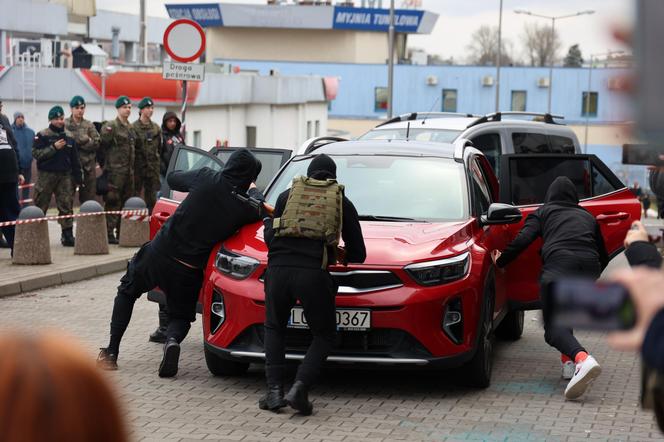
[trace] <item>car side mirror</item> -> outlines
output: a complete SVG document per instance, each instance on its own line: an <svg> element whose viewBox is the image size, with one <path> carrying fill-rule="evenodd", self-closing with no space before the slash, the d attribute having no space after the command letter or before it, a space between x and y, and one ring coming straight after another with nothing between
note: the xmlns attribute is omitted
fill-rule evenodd
<svg viewBox="0 0 664 442"><path fill-rule="evenodd" d="M481 225L513 224L518 222L522 219L522 215L520 211L517 207L508 204L500 203L492 203L490 206L486 215L482 215L480 219Z"/></svg>

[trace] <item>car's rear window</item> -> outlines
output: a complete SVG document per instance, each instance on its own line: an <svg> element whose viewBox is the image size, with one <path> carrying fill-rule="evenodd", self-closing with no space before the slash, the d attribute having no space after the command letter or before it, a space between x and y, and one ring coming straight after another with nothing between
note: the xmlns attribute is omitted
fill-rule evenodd
<svg viewBox="0 0 664 442"><path fill-rule="evenodd" d="M360 215L383 217L409 218L420 221L433 221L462 220L468 217L466 183L463 165L447 158L354 155L342 156L334 155L339 183L345 185L345 194L354 204ZM305 175L312 157L300 157L290 162L270 188L266 197L270 204L275 204L279 194L291 186L293 177Z"/></svg>
<svg viewBox="0 0 664 442"><path fill-rule="evenodd" d="M416 141L429 142L452 143L461 133L461 131L429 128L421 128L413 127L417 124L421 126L421 122L412 123L410 130L406 128L393 129L376 129L368 132L360 137L361 140L403 140L407 139Z"/></svg>

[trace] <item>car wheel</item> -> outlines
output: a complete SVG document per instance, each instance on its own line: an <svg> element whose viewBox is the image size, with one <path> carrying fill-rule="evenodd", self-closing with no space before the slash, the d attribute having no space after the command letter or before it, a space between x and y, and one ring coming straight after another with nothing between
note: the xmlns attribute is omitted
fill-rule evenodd
<svg viewBox="0 0 664 442"><path fill-rule="evenodd" d="M515 311L510 311L504 318L495 331L495 335L499 338L504 340L513 341L520 339L523 333L524 321L524 310L517 310Z"/></svg>
<svg viewBox="0 0 664 442"><path fill-rule="evenodd" d="M244 374L248 369L250 364L248 363L231 361L221 358L205 347L204 352L206 363L209 370L214 376L236 376Z"/></svg>
<svg viewBox="0 0 664 442"><path fill-rule="evenodd" d="M493 325L493 283L488 283L485 290L482 322L479 328L479 334L476 351L473 357L464 369L467 385L477 388L486 388L490 385L493 362L493 335L492 331Z"/></svg>

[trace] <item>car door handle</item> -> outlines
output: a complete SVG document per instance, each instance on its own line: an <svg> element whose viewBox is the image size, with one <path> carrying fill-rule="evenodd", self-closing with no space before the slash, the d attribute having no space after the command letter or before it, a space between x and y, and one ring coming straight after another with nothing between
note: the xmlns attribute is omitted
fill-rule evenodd
<svg viewBox="0 0 664 442"><path fill-rule="evenodd" d="M625 212L619 212L617 213L605 214L601 214L596 217L597 222L613 222L623 220L628 218L629 214Z"/></svg>
<svg viewBox="0 0 664 442"><path fill-rule="evenodd" d="M163 224L165 222L166 222L170 215L170 214L164 212L161 212L157 213L153 213L152 216L158 221Z"/></svg>

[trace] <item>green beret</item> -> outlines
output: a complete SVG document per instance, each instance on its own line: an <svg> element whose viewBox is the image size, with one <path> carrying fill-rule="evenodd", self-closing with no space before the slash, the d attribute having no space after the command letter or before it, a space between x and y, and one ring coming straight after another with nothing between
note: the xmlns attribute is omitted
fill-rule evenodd
<svg viewBox="0 0 664 442"><path fill-rule="evenodd" d="M75 95L70 101L70 107L73 108L79 106L85 105L86 104L84 98L78 95Z"/></svg>
<svg viewBox="0 0 664 442"><path fill-rule="evenodd" d="M153 99L152 101L151 97L144 97L138 104L138 108L141 109L142 109L148 106L153 106L154 104Z"/></svg>
<svg viewBox="0 0 664 442"><path fill-rule="evenodd" d="M118 97L115 103L115 107L118 108L125 105L131 104L131 102L129 98L127 96L123 95L119 97Z"/></svg>
<svg viewBox="0 0 664 442"><path fill-rule="evenodd" d="M62 107L58 105L52 107L49 112L48 115L48 119L51 120L64 116L64 111Z"/></svg>

